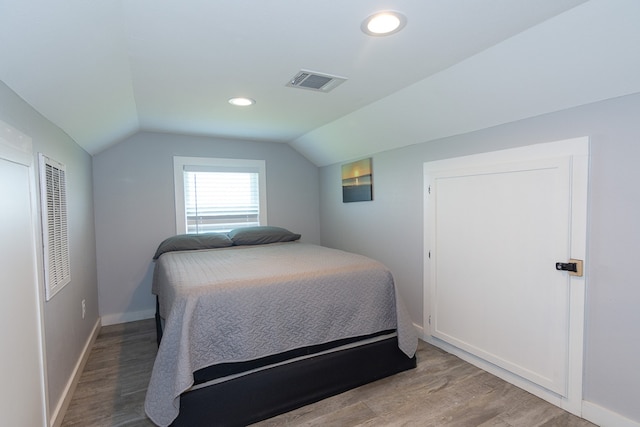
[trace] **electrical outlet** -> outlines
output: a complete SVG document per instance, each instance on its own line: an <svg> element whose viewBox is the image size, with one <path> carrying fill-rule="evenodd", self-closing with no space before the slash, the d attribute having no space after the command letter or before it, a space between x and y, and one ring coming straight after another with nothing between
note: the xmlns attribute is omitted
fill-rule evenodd
<svg viewBox="0 0 640 427"><path fill-rule="evenodd" d="M86 314L86 302L84 298L81 302L82 310L82 319L84 319Z"/></svg>

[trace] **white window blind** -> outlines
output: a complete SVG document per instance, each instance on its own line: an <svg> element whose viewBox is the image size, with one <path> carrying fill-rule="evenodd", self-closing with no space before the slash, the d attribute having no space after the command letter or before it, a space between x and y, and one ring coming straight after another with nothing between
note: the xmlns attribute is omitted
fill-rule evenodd
<svg viewBox="0 0 640 427"><path fill-rule="evenodd" d="M68 236L68 225L66 183L66 166L40 153L40 185L43 236L44 256L44 264L46 299L50 299L61 289L70 282L70 266Z"/></svg>
<svg viewBox="0 0 640 427"><path fill-rule="evenodd" d="M237 227L259 225L259 177L257 172L225 172L193 171L185 170L184 174L185 190L185 203L187 227L187 233L195 233L227 231Z"/></svg>
<svg viewBox="0 0 640 427"><path fill-rule="evenodd" d="M174 157L175 173L177 233L188 233L225 232L235 228L266 224L265 170L264 161L236 159L189 158Z"/></svg>

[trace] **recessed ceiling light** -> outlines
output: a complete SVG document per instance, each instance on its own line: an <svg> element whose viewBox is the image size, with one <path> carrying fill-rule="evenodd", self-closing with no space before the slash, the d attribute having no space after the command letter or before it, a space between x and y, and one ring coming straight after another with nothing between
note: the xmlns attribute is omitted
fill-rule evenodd
<svg viewBox="0 0 640 427"><path fill-rule="evenodd" d="M254 100L250 98L240 97L235 97L237 98L232 98L228 100L229 103L235 106L250 106L254 104L255 104L255 100Z"/></svg>
<svg viewBox="0 0 640 427"><path fill-rule="evenodd" d="M407 20L405 16L399 12L395 11L380 11L366 18L361 25L361 28L364 33L373 36L384 36L396 33L402 29L406 24Z"/></svg>

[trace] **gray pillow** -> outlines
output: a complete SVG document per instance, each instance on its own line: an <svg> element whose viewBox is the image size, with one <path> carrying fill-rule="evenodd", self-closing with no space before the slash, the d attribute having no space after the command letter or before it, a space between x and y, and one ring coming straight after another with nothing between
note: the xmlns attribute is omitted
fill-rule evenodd
<svg viewBox="0 0 640 427"><path fill-rule="evenodd" d="M185 234L173 236L166 239L159 245L153 258L155 260L159 258L164 253L174 251L179 251L203 249L208 249L228 247L233 245L233 243L229 237L224 233L205 233L201 234Z"/></svg>
<svg viewBox="0 0 640 427"><path fill-rule="evenodd" d="M229 238L232 240L234 245L253 245L266 244L280 242L287 242L299 240L302 235L294 233L284 228L271 226L256 226L254 227L244 227L234 229L228 233Z"/></svg>

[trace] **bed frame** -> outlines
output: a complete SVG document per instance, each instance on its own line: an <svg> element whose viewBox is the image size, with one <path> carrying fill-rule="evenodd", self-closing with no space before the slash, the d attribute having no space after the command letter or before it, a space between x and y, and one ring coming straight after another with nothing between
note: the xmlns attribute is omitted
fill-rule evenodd
<svg viewBox="0 0 640 427"><path fill-rule="evenodd" d="M258 371L230 380L189 391L182 394L180 400L180 413L171 426L180 427L244 426L281 414L377 380L416 367L416 357L409 358L398 348L397 337L392 337L359 346L318 355ZM162 324L160 316L156 312L156 322L159 344L162 334ZM208 375L199 371L194 374L197 383L197 376Z"/></svg>

